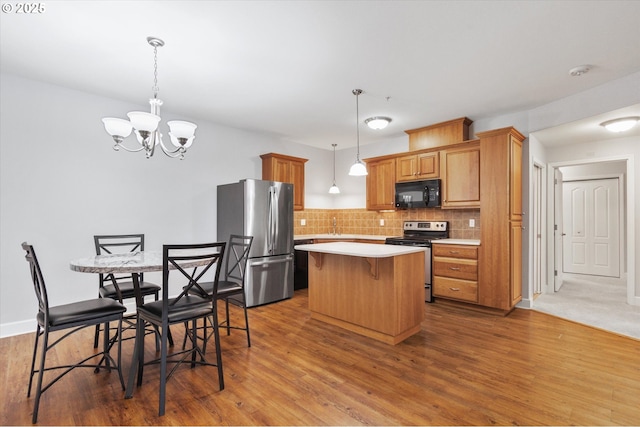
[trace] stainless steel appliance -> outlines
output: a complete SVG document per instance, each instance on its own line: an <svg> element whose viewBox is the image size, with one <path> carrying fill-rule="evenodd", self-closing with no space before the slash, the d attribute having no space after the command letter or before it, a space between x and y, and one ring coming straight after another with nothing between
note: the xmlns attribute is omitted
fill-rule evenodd
<svg viewBox="0 0 640 427"><path fill-rule="evenodd" d="M433 179L429 180L425 180L409 182L400 182L395 184L395 204L396 208L401 209L435 207L439 207L441 203L440 187L441 183L441 179Z"/></svg>
<svg viewBox="0 0 640 427"><path fill-rule="evenodd" d="M386 244L425 247L425 302L433 302L432 291L432 261L431 244L432 240L447 238L449 237L449 231L448 222L444 221L434 222L436 221L405 221L403 225L404 235L399 237L390 237L385 240Z"/></svg>
<svg viewBox="0 0 640 427"><path fill-rule="evenodd" d="M293 185L281 182L247 179L234 183L217 186L217 238L221 241L227 241L230 234L250 235L254 237L247 266L247 275L245 279L246 297L247 306L251 307L293 297L293 258Z"/></svg>

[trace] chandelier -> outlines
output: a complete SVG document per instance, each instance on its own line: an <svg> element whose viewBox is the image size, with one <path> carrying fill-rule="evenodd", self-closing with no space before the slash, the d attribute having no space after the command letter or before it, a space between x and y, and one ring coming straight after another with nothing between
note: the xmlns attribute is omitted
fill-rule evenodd
<svg viewBox="0 0 640 427"><path fill-rule="evenodd" d="M105 128L115 141L114 150L118 151L122 147L125 151L134 152L145 150L147 159L153 155L156 147L159 146L163 153L169 157L183 159L187 150L192 144L195 137L194 133L197 125L184 121L168 121L169 131L169 138L175 148L167 148L162 140L162 135L158 129L160 119L160 106L164 103L158 96L157 72L158 68L157 53L158 47L164 46L164 41L155 37L147 37L147 41L154 49L154 77L153 98L149 99L151 113L136 111L127 113L129 120L114 118L102 118ZM129 148L121 143L133 132L141 147Z"/></svg>

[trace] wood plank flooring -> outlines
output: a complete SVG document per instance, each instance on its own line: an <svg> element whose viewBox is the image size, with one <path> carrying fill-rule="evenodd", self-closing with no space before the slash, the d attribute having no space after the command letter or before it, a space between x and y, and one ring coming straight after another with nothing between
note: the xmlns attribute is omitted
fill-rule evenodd
<svg viewBox="0 0 640 427"><path fill-rule="evenodd" d="M307 290L299 290L291 300L250 309L252 347L247 349L245 335L240 331L221 335L226 389L219 392L216 368L182 366L167 383L167 415L158 418L158 367L146 368L143 385L135 390L134 398L125 400L116 375L103 372L96 374L87 369L74 371L43 395L38 419L41 425L640 425L640 341L587 327L534 311L517 309L505 318L438 304L425 304L426 317L420 333L393 347L309 318ZM0 339L1 384L0 425L30 425L34 398L26 398L33 334ZM72 360L92 350L91 328L55 351L56 360ZM123 342L124 375L128 374L133 340ZM182 343L182 328L172 329L176 343ZM150 340L147 350L151 357L154 350Z"/></svg>

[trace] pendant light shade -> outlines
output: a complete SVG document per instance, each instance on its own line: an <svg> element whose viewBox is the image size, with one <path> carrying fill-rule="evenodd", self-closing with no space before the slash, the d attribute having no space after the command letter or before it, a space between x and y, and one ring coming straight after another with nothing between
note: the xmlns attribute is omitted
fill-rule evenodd
<svg viewBox="0 0 640 427"><path fill-rule="evenodd" d="M333 150L333 185L330 187L329 192L331 194L339 194L340 190L336 184L335 175L335 168L336 164L335 159L335 152L337 144L332 144Z"/></svg>
<svg viewBox="0 0 640 427"><path fill-rule="evenodd" d="M364 176L368 174L366 167L363 162L359 158L359 105L358 98L362 91L361 89L355 89L351 92L356 96L356 124L357 146L357 154L355 163L350 167L349 175L354 176Z"/></svg>

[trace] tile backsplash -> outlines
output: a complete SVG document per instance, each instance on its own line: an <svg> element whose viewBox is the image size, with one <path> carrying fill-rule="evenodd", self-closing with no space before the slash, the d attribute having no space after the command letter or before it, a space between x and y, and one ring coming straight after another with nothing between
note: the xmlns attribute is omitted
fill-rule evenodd
<svg viewBox="0 0 640 427"><path fill-rule="evenodd" d="M480 229L481 225L479 209L443 209L425 208L385 212L371 211L364 209L308 209L294 212L294 235L326 234L333 231L333 218L336 219L337 232L341 234L354 234L396 236L403 235L402 226L404 221L411 220L438 221L448 221L450 228L450 237L461 239L480 239ZM470 218L475 221L475 227L469 227ZM303 219L307 225L300 225ZM384 220L384 225L379 224Z"/></svg>

